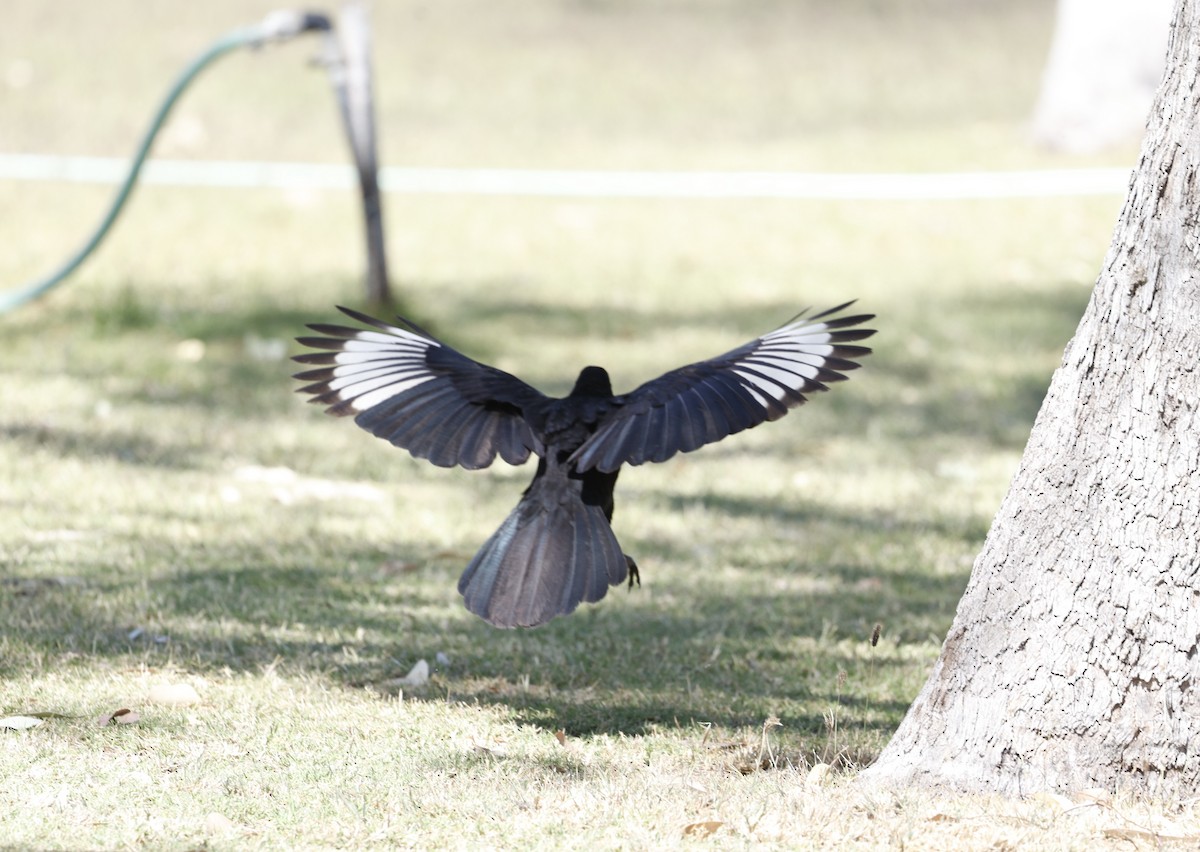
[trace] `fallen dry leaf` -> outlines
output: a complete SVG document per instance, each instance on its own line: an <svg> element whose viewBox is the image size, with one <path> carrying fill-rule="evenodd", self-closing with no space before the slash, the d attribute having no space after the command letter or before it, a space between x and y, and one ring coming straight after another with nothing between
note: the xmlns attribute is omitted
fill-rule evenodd
<svg viewBox="0 0 1200 852"><path fill-rule="evenodd" d="M43 724L43 720L29 716L12 716L10 717L0 718L0 728L12 730L25 730Z"/></svg>
<svg viewBox="0 0 1200 852"><path fill-rule="evenodd" d="M430 668L428 662L424 659L420 659L412 668L407 675L401 678L397 678L387 682L387 686L422 686L429 682Z"/></svg>
<svg viewBox="0 0 1200 852"><path fill-rule="evenodd" d="M140 715L137 713L126 708L121 708L110 713L100 716L95 720L97 725L104 726L111 723L122 724L133 724L140 721Z"/></svg>
<svg viewBox="0 0 1200 852"><path fill-rule="evenodd" d="M723 821L717 821L713 820L694 823L685 826L682 832L684 836L699 837L707 837L713 834L725 825Z"/></svg>
<svg viewBox="0 0 1200 852"><path fill-rule="evenodd" d="M807 787L816 787L823 786L829 783L832 777L832 768L829 764L823 763L817 763L808 771L805 782Z"/></svg>
<svg viewBox="0 0 1200 852"><path fill-rule="evenodd" d="M217 812L210 812L205 818L205 830L211 834L223 834L237 829L237 825L223 815Z"/></svg>
<svg viewBox="0 0 1200 852"><path fill-rule="evenodd" d="M958 818L942 812L938 812L928 817L928 821L935 822L958 822Z"/></svg>
<svg viewBox="0 0 1200 852"><path fill-rule="evenodd" d="M147 695L147 700L154 703L178 706L185 706L200 703L201 699L198 693L190 684L182 683L175 684L163 684L153 687Z"/></svg>

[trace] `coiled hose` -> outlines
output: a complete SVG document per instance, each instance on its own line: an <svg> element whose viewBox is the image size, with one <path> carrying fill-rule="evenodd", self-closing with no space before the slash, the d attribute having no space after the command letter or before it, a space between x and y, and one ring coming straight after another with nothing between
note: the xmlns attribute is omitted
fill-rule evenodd
<svg viewBox="0 0 1200 852"><path fill-rule="evenodd" d="M234 30L219 38L189 64L176 79L156 112L135 153L129 171L115 194L105 215L86 241L53 272L22 287L0 293L0 314L6 313L45 294L62 282L97 248L111 228L131 194L141 169L156 137L181 94L199 73L218 58L240 47L258 47L268 42L286 40L308 31L331 31L330 18L319 14L281 10L268 14L259 24Z"/></svg>

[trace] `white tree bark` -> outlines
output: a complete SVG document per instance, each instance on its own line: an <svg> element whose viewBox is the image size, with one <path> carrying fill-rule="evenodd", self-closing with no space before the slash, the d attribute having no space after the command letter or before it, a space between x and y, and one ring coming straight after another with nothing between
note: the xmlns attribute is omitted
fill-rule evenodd
<svg viewBox="0 0 1200 852"><path fill-rule="evenodd" d="M1138 168L1092 298L1039 413L1018 472L994 522L931 677L867 778L1020 794L1039 789L1134 788L1167 795L1200 786L1200 365L1200 0L1180 0L1172 27L1167 74L1156 98Z"/></svg>

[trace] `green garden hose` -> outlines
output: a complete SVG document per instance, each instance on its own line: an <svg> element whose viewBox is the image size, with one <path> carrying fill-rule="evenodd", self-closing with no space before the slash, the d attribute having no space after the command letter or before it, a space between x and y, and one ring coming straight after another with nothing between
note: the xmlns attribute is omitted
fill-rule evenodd
<svg viewBox="0 0 1200 852"><path fill-rule="evenodd" d="M143 164L148 155L154 140L164 124L173 106L187 87L202 70L222 55L244 46L257 47L267 42L284 40L310 30L330 31L330 20L323 15L282 10L267 15L259 24L231 31L217 40L187 66L174 82L154 116L136 151L128 173L116 193L104 217L85 243L53 272L20 288L0 293L0 314L6 313L43 295L65 280L97 247L109 231L131 194Z"/></svg>

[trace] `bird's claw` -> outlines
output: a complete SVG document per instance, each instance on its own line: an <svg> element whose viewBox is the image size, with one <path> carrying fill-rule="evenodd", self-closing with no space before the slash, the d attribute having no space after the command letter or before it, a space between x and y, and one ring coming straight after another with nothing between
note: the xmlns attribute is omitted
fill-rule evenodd
<svg viewBox="0 0 1200 852"><path fill-rule="evenodd" d="M640 573L636 561L631 557L626 554L624 557L627 563L628 575L628 583L627 588L631 590L635 584L640 588Z"/></svg>

